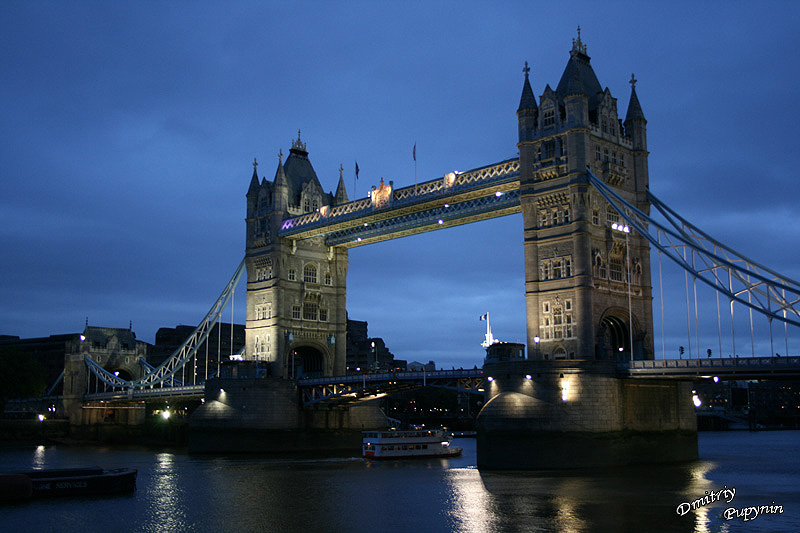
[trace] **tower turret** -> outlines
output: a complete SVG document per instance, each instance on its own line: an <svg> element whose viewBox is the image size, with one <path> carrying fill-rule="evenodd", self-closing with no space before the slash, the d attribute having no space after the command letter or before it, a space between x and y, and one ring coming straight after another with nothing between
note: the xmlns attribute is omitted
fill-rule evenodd
<svg viewBox="0 0 800 533"><path fill-rule="evenodd" d="M281 149L279 152L279 162L273 182L273 187L274 191L273 198L273 203L272 207L273 211L285 212L288 210L289 196L289 189L288 184L284 170L283 161L283 154Z"/></svg>
<svg viewBox="0 0 800 533"><path fill-rule="evenodd" d="M349 202L348 201L343 175L344 168L340 163L339 174L339 180L335 194L334 202L337 205Z"/></svg>
<svg viewBox="0 0 800 533"><path fill-rule="evenodd" d="M637 81L632 73L630 82L631 86L631 94L624 124L626 135L632 139L634 150L647 150L646 135L646 120L643 113L637 96L635 88Z"/></svg>
<svg viewBox="0 0 800 533"><path fill-rule="evenodd" d="M517 111L519 134L519 142L530 140L533 136L536 129L538 118L538 107L530 84L529 77L530 70L527 60L523 69L524 75L524 83L519 106Z"/></svg>

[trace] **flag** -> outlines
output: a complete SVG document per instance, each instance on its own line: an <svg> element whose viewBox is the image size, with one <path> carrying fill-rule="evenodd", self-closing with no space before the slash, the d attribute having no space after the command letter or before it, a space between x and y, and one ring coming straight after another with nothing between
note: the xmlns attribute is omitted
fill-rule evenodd
<svg viewBox="0 0 800 533"><path fill-rule="evenodd" d="M416 160L416 144L415 142L412 153L413 159L415 162Z"/></svg>
<svg viewBox="0 0 800 533"><path fill-rule="evenodd" d="M356 160L355 165L355 171L356 179L358 179L359 169L357 162Z"/></svg>
<svg viewBox="0 0 800 533"><path fill-rule="evenodd" d="M486 314L484 314L479 317L479 320L482 321L488 320L488 313Z"/></svg>

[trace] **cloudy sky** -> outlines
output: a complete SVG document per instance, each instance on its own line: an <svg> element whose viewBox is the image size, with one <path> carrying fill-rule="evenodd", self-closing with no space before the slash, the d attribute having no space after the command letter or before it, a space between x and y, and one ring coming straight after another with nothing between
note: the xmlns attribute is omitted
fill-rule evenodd
<svg viewBox="0 0 800 533"><path fill-rule="evenodd" d="M631 72L638 78L637 92L648 122L651 190L681 214L737 250L795 279L800 278L799 156L800 4L791 2L665 2L644 9L641 2L76 2L7 1L0 2L0 334L30 337L81 331L87 316L91 325L134 328L139 339L151 342L158 327L197 323L205 314L244 255L246 195L255 156L260 174L273 178L279 149L286 153L299 128L324 189L335 190L340 163L345 167L349 196L353 198L353 161L359 164L358 198L382 177L402 187L415 181L411 149L416 142L420 182L516 156L516 116L526 59L535 95L558 83L579 24L599 82L617 98L621 116L627 107ZM489 311L497 338L525 342L521 214L350 250L348 307L351 318L369 321L370 335L382 337L398 358L467 367L482 362L483 313ZM687 337L682 275L672 274L665 335L668 356ZM701 345L717 343L716 316L707 332ZM243 297L237 294L237 320L243 320ZM660 326L656 326L656 346L660 357Z"/></svg>

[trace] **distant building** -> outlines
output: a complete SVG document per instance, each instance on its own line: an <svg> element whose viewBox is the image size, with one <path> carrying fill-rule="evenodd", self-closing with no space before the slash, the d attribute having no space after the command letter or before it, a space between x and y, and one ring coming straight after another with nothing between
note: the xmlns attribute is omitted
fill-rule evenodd
<svg viewBox="0 0 800 533"><path fill-rule="evenodd" d="M495 342L486 348L487 353L486 358L487 363L493 362L518 361L525 360L525 345L520 343L500 342Z"/></svg>
<svg viewBox="0 0 800 533"><path fill-rule="evenodd" d="M230 356L240 354L245 344L245 326L241 324L233 324L233 345L231 345L231 323L218 323L211 328L208 338L205 342L199 345L196 358L197 364L194 371L196 375L190 380L186 377L187 381L204 380L206 376L206 344L208 344L208 373L212 374L216 369L218 360L224 363L230 361ZM166 327L159 328L155 336L155 344L152 348L148 361L152 366L158 366L179 349L195 330L197 326L178 325L174 328ZM221 328L221 339L219 333Z"/></svg>
<svg viewBox="0 0 800 533"><path fill-rule="evenodd" d="M428 371L435 371L436 369L434 361L430 361L425 364L415 361L407 364L407 371L421 371L423 370Z"/></svg>
<svg viewBox="0 0 800 533"><path fill-rule="evenodd" d="M393 355L386 346L382 338L369 338L368 333L368 326L366 322L347 319L346 367L347 373L366 371L374 371L381 372L406 369L406 360L395 360Z"/></svg>

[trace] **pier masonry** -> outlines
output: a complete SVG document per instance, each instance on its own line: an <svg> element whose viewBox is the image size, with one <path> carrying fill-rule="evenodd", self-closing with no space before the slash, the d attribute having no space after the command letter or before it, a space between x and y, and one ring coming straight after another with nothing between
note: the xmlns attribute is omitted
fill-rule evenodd
<svg viewBox="0 0 800 533"><path fill-rule="evenodd" d="M674 463L698 459L696 418L691 399L691 383L666 380L646 380L616 377L613 362L572 360L568 361L525 361L485 364L484 371L491 379L487 387L487 401L477 418L477 460L479 468L496 469L534 469L600 467L634 464Z"/></svg>

